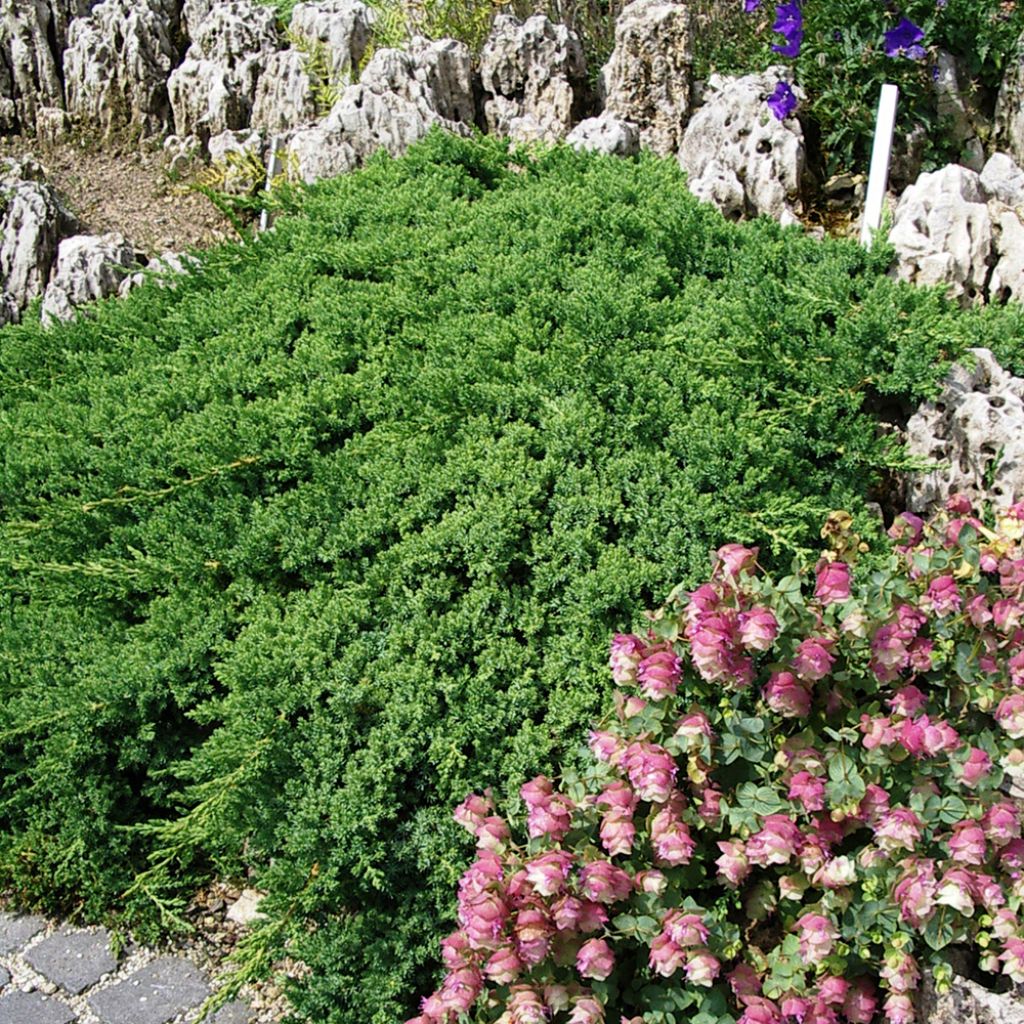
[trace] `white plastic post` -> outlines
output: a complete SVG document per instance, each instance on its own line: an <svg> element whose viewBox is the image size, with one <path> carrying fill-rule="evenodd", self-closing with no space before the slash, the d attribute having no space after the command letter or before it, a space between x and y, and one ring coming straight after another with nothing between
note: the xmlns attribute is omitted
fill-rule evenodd
<svg viewBox="0 0 1024 1024"><path fill-rule="evenodd" d="M882 206L887 187L898 92L898 86L886 83L882 85L876 120L876 124L860 240L863 245L870 246L873 233L880 227Z"/></svg>
<svg viewBox="0 0 1024 1024"><path fill-rule="evenodd" d="M271 141L267 167L266 188L269 192L275 179L282 172L283 164L280 154L282 148L280 136L273 136ZM271 217L269 211L265 208L261 210L259 222L259 232L267 231L271 223Z"/></svg>

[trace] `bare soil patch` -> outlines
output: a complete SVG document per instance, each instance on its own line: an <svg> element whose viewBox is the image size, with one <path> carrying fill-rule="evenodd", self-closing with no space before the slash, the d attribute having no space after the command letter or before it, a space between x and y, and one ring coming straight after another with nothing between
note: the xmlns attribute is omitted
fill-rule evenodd
<svg viewBox="0 0 1024 1024"><path fill-rule="evenodd" d="M0 157L35 156L45 168L47 181L59 192L70 210L77 216L85 233L119 232L149 257L165 252L207 247L234 236L231 226L204 195L187 191L188 181L173 182L167 174L163 151L134 144L100 146L82 138L44 145L33 139L10 137L0 139Z"/></svg>

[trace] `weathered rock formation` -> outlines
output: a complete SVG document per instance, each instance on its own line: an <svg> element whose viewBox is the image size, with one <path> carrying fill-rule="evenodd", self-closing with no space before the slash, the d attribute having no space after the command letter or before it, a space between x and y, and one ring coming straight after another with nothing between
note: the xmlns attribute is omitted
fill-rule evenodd
<svg viewBox="0 0 1024 1024"><path fill-rule="evenodd" d="M985 988L967 978L954 974L949 991L943 995L938 994L933 979L926 974L920 995L920 1019L928 1024L1024 1024L1024 1002L1020 995L1012 992L998 993Z"/></svg>
<svg viewBox="0 0 1024 1024"><path fill-rule="evenodd" d="M567 136L566 141L576 149L599 152L605 154L625 157L636 154L640 148L640 131L634 123L618 119L612 114L605 112L598 117L586 119L578 124Z"/></svg>
<svg viewBox="0 0 1024 1024"><path fill-rule="evenodd" d="M392 155L398 155L424 136L434 124L459 132L469 131L465 125L445 118L439 111L441 104L428 82L431 74L408 52L383 48L376 52L365 70L359 83L348 87L325 119L310 127L293 132L287 138L288 161L302 180L311 181L345 172L359 166L370 154L382 148ZM444 41L430 46L445 48L447 65L458 66L458 74L446 77L447 91L442 93L447 110L466 109L471 97L458 91L457 82L469 83L471 58L467 47Z"/></svg>
<svg viewBox="0 0 1024 1024"><path fill-rule="evenodd" d="M223 177L217 187L228 194L241 195L250 194L265 184L265 171L263 163L264 142L260 132L243 130L237 132L227 131L211 138L208 144L208 150L212 163L222 169Z"/></svg>
<svg viewBox="0 0 1024 1024"><path fill-rule="evenodd" d="M947 285L950 295L965 304L984 301L1005 301L1024 297L1024 173L1006 153L997 153L987 161L980 174L956 164L920 176L913 186L906 189L896 207L889 239L896 248L898 260L896 271L900 278L924 285Z"/></svg>
<svg viewBox="0 0 1024 1024"><path fill-rule="evenodd" d="M315 119L317 111L314 95L314 83L307 71L307 62L300 53L290 49L271 54L266 60L256 86L253 102L250 125L253 129L273 133L284 131Z"/></svg>
<svg viewBox="0 0 1024 1024"><path fill-rule="evenodd" d="M75 18L86 15L92 5L91 0L0 0L0 130L30 132L34 130L37 110L41 107L64 107L64 91L62 79L62 56L67 45L69 23Z"/></svg>
<svg viewBox="0 0 1024 1024"><path fill-rule="evenodd" d="M685 131L678 159L688 178L688 187L694 195L719 207L726 216L735 219L745 216L766 215L785 224L798 224L799 188L806 158L802 130L794 116L780 122L765 105L785 70L773 67L764 73L736 78L712 75L705 90L704 103L693 115Z"/></svg>
<svg viewBox="0 0 1024 1024"><path fill-rule="evenodd" d="M996 139L1001 149L1005 149L1018 164L1024 164L1024 37L1018 40L1015 56L1009 61L997 99L993 129Z"/></svg>
<svg viewBox="0 0 1024 1024"><path fill-rule="evenodd" d="M121 284L137 266L138 258L134 249L119 233L109 233L101 236L77 235L65 239L60 243L55 270L45 291L42 306L42 319L68 320L72 318L74 306L116 294Z"/></svg>
<svg viewBox="0 0 1024 1024"><path fill-rule="evenodd" d="M917 512L936 510L952 493L963 492L976 502L986 499L1005 505L1024 497L1024 382L1001 368L989 350L973 348L974 366L953 366L938 399L923 404L907 423L907 443L910 453L942 464L937 470L908 476L908 507Z"/></svg>
<svg viewBox="0 0 1024 1024"><path fill-rule="evenodd" d="M49 278L60 240L78 228L74 217L65 209L53 189L43 181L42 169L30 158L20 161L0 161L0 188L6 200L0 210L0 304L4 309L4 322L17 321L27 303L43 294Z"/></svg>
<svg viewBox="0 0 1024 1024"><path fill-rule="evenodd" d="M196 27L185 60L169 77L168 87L176 134L180 136L195 134L204 140L226 130L238 130L249 126L258 81L270 57L279 48L273 10L269 7L245 0L230 0L215 5Z"/></svg>
<svg viewBox="0 0 1024 1024"><path fill-rule="evenodd" d="M295 40L304 40L307 47L323 46L328 72L328 84L339 89L351 83L355 69L361 60L369 43L371 26L374 16L370 8L357 0L321 0L317 2L297 3L293 10L289 26L289 35Z"/></svg>
<svg viewBox="0 0 1024 1024"><path fill-rule="evenodd" d="M175 40L178 32L178 9L173 0L104 0L93 9L88 17L75 19L70 26L64 64L67 109L79 121L100 127L106 134L129 126L145 136L152 136L165 131L170 121L170 107L166 83L179 57Z"/></svg>
<svg viewBox="0 0 1024 1024"><path fill-rule="evenodd" d="M421 37L417 37L412 40L410 51L414 64L414 76L426 89L432 98L433 109L444 120L472 125L476 116L472 69L472 55L465 44L452 39L429 41Z"/></svg>
<svg viewBox="0 0 1024 1024"><path fill-rule="evenodd" d="M904 192L897 205L889 238L898 253L897 273L900 279L923 285L948 283L951 296L967 303L983 298L987 284L992 244L992 226L985 194L977 173L959 165L950 165L937 171L923 174Z"/></svg>
<svg viewBox="0 0 1024 1024"><path fill-rule="evenodd" d="M535 15L523 22L509 15L499 15L480 55L480 73L484 94L484 115L488 130L521 141L541 140L553 143L564 138L583 113L586 83L586 68L582 47L577 36L564 25L555 25L543 15Z"/></svg>
<svg viewBox="0 0 1024 1024"><path fill-rule="evenodd" d="M615 47L601 74L601 88L605 95L604 112L618 119L638 125L641 145L661 155L669 155L679 150L691 106L692 37L690 12L686 5L672 0L634 0L621 13L615 25Z"/></svg>

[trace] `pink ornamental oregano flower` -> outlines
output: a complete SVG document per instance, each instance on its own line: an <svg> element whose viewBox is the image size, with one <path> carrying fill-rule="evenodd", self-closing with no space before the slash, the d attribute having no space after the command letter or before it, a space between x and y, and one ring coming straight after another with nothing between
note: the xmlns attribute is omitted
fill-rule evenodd
<svg viewBox="0 0 1024 1024"><path fill-rule="evenodd" d="M505 815L490 792L468 796L454 818L475 840L477 853L458 884L457 927L442 943L443 978L423 1003L414 1024L451 1024L463 1018L486 1024L634 1024L705 1012L749 1024L870 1024L880 1012L888 1024L912 1024L922 973L952 943L975 947L980 969L1024 981L1024 844L1019 807L999 790L1007 765L1024 764L1024 504L983 516L957 495L944 513L927 523L907 512L892 524L892 558L863 573L846 559L857 545L838 543L810 569L775 582L759 573L756 549L734 543L718 551L709 581L651 614L646 633L615 636L608 661L614 687L609 714L589 733L590 762L560 782L541 774L524 784Z"/></svg>

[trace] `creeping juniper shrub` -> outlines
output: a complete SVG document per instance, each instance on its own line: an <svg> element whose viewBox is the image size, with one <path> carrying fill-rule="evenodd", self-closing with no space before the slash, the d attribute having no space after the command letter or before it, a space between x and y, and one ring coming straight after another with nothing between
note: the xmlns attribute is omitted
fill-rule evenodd
<svg viewBox="0 0 1024 1024"><path fill-rule="evenodd" d="M365 171L280 199L294 209L259 239L213 251L171 288L146 287L53 330L27 322L0 333L0 885L45 908L73 908L89 919L121 911L135 927L175 928L189 893L212 876L254 872L279 946L288 936L313 975L292 994L300 1013L323 1024L393 1022L430 983L436 939L451 927L451 891L466 850L448 809L474 786L506 786L570 759L602 697L607 639L681 581L696 581L711 549L728 540L762 545L783 562L812 545L829 508L850 507L867 530L863 495L900 457L864 407L882 394L910 404L933 390L948 360L979 339L1011 351L1021 335L1019 311L964 312L887 277L888 252L813 240L766 222L735 226L691 198L673 161L607 159L560 149L526 156L497 141L434 136L397 161L379 157Z"/></svg>

